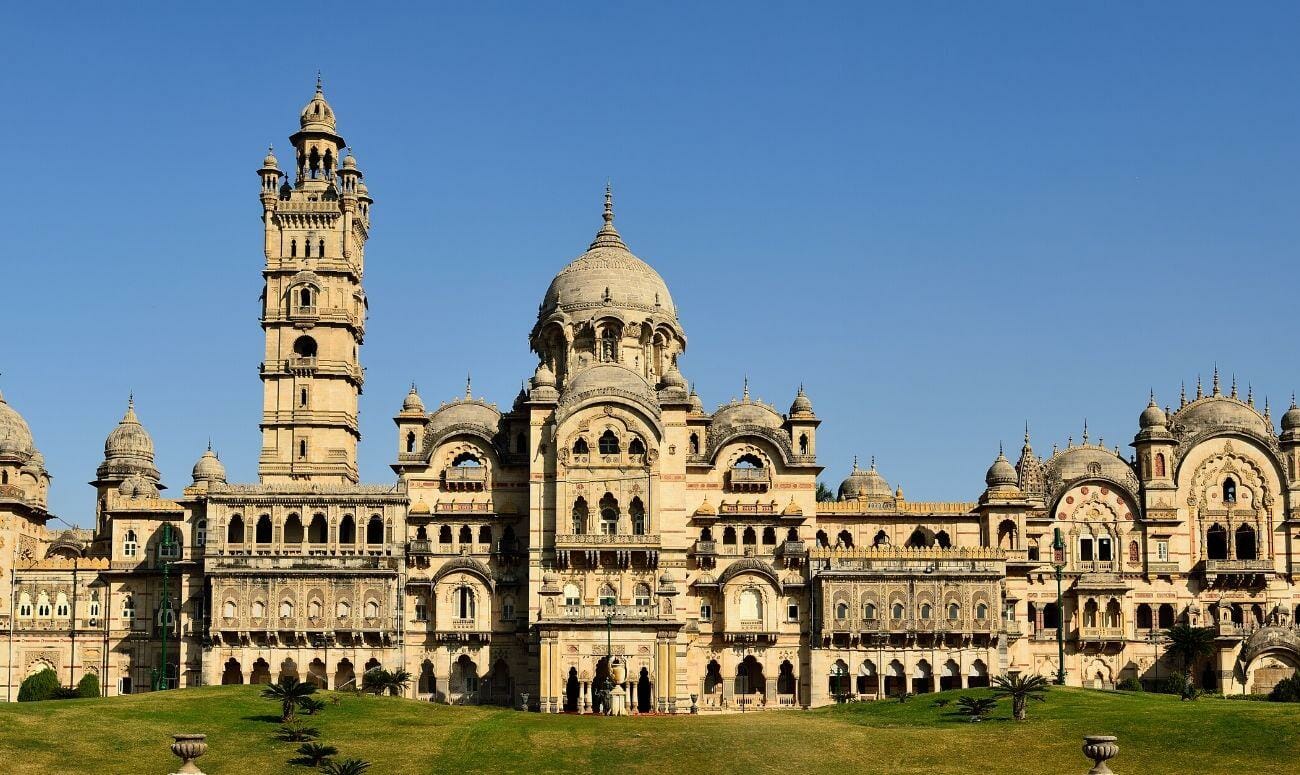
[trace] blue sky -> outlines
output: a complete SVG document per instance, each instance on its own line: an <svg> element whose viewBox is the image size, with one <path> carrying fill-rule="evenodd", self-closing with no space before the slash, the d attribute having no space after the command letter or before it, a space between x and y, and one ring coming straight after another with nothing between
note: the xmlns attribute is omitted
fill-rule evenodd
<svg viewBox="0 0 1300 775"><path fill-rule="evenodd" d="M83 525L94 511L89 481L130 391L155 441L165 482L178 493L210 435L235 480L254 480L259 447L261 230L256 169L270 141L283 154L318 70L376 200L366 279L372 309L364 350L362 477L385 482L395 450L391 417L413 379L430 404L459 394L470 371L476 392L507 406L535 364L526 339L549 278L583 250L598 226L603 183L613 179L620 232L668 281L690 341L681 367L710 408L739 394L745 374L754 393L784 410L803 381L823 421L818 451L833 486L860 454L915 500L975 499L1000 440L1014 452L1027 419L1039 452L1088 426L1109 444L1130 442L1149 388L1176 405L1179 382L1219 367L1283 406L1298 383L1294 342L1300 111L1295 4L663 4L597 3L221 5L212 15L190 6L14 5L0 71L4 100L4 333L0 340L0 390L27 419L55 477L52 510Z"/></svg>

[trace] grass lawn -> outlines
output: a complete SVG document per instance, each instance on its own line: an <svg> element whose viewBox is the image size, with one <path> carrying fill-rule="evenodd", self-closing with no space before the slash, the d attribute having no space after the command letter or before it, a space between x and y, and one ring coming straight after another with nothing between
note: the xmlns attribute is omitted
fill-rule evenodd
<svg viewBox="0 0 1300 775"><path fill-rule="evenodd" d="M401 699L338 695L339 701L308 721L321 730L321 742L336 746L341 754L373 761L372 774L470 772L588 773L759 772L808 773L1052 773L1085 775L1090 766L1079 751L1084 734L1118 734L1122 753L1109 763L1119 775L1300 773L1300 705L1206 699L1188 703L1170 696L1053 689L1046 703L1032 703L1028 722L1013 723L1005 700L989 721L974 725L933 704L937 697L955 698L960 692L921 696L908 702L861 703L809 711L779 711L719 716L616 719L528 714L498 708L450 707ZM265 775L312 772L310 768L290 764L296 744L274 740L279 706L258 697L258 686L203 688L98 700L69 700L0 705L0 771L7 775L70 773L166 775L180 763L168 751L172 732L207 733L210 752L198 762L208 775Z"/></svg>

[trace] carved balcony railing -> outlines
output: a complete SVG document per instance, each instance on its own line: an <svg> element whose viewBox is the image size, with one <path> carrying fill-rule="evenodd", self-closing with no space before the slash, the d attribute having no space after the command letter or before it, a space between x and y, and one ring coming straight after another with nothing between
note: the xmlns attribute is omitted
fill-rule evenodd
<svg viewBox="0 0 1300 775"><path fill-rule="evenodd" d="M558 534L553 537L557 563L564 567L570 566L575 556L582 558L587 566L595 567L599 564L628 567L635 559L639 559L651 567L657 567L661 542L659 534L586 533L582 534Z"/></svg>
<svg viewBox="0 0 1300 775"><path fill-rule="evenodd" d="M1147 572L1151 575L1172 575L1180 572L1180 567L1178 562L1166 561L1152 561L1147 563Z"/></svg>
<svg viewBox="0 0 1300 775"><path fill-rule="evenodd" d="M483 466L452 466L443 470L443 484L448 490L467 491L480 491L484 489L487 479L487 468Z"/></svg>
<svg viewBox="0 0 1300 775"><path fill-rule="evenodd" d="M581 605L566 605L556 608L555 618L574 621L603 622L612 617L612 621L652 621L661 618L659 610L655 605L595 605L583 604Z"/></svg>
<svg viewBox="0 0 1300 775"><path fill-rule="evenodd" d="M1116 643L1126 641L1126 633L1124 627L1089 627L1085 626L1080 628L1079 635L1079 640L1083 642L1110 643Z"/></svg>
<svg viewBox="0 0 1300 775"><path fill-rule="evenodd" d="M754 492L759 493L767 491L770 485L770 476L766 468L759 468L735 467L730 469L729 474L730 489L735 492Z"/></svg>
<svg viewBox="0 0 1300 775"><path fill-rule="evenodd" d="M1254 583L1262 577L1274 572L1272 559L1226 559L1220 560L1208 559L1203 561L1203 572L1207 581L1214 582L1221 576L1237 578L1246 583Z"/></svg>
<svg viewBox="0 0 1300 775"><path fill-rule="evenodd" d="M408 541L407 548L407 556L423 556L433 554L432 542L428 540L417 540Z"/></svg>

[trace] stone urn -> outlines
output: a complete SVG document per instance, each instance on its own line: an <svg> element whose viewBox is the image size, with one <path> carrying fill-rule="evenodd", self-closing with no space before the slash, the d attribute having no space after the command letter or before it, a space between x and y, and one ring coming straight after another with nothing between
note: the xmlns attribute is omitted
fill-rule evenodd
<svg viewBox="0 0 1300 775"><path fill-rule="evenodd" d="M698 714L698 707L697 703L698 695L696 694L691 694L690 697L691 703L689 711L692 714Z"/></svg>
<svg viewBox="0 0 1300 775"><path fill-rule="evenodd" d="M620 685L625 682L627 675L626 667L623 661L616 657L611 663L610 670L610 674L615 684Z"/></svg>
<svg viewBox="0 0 1300 775"><path fill-rule="evenodd" d="M174 775L202 775L201 769L193 762L207 752L206 734L173 734L174 741L171 746L172 753L182 760L182 765Z"/></svg>
<svg viewBox="0 0 1300 775"><path fill-rule="evenodd" d="M529 701L529 693L525 692L521 694L522 701L521 704L521 710L525 711L525 712L529 710L528 699Z"/></svg>
<svg viewBox="0 0 1300 775"><path fill-rule="evenodd" d="M1119 747L1115 736L1092 735L1094 736L1085 736L1082 751L1086 757L1093 760L1094 765L1087 775L1115 775L1105 762L1119 754Z"/></svg>

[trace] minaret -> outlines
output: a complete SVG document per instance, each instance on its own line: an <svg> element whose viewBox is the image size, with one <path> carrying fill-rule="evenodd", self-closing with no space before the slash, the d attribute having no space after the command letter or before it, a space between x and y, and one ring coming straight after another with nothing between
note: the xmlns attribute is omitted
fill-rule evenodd
<svg viewBox="0 0 1300 775"><path fill-rule="evenodd" d="M335 113L324 97L319 76L314 96L300 114L300 130L289 137L293 148L293 179L281 172L274 154L268 154L259 172L265 231L265 260L262 325L265 333L265 360L260 369L264 386L263 445L258 474L263 482L308 481L331 484L357 482L358 401L365 375L358 361L366 317L366 301L362 284L371 200L353 155L339 161L346 142L337 134Z"/></svg>

